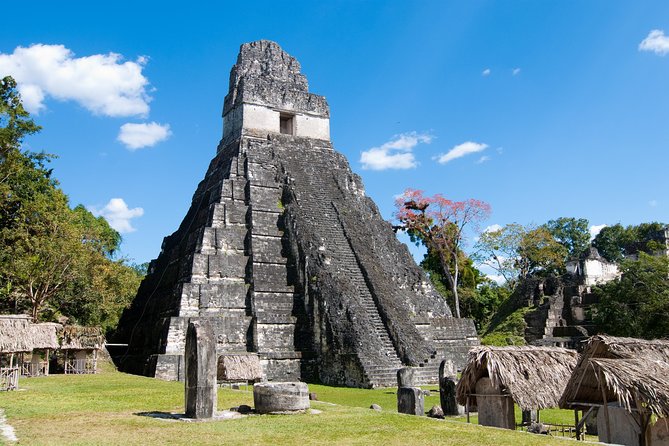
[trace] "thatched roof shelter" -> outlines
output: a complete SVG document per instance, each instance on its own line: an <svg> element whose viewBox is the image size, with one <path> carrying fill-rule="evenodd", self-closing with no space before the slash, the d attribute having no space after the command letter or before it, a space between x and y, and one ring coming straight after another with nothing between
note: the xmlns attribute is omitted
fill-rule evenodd
<svg viewBox="0 0 669 446"><path fill-rule="evenodd" d="M482 346L470 350L467 364L457 385L456 394L458 402L465 405L469 396L470 404L476 404L476 384L479 379L489 376L493 385L504 389L523 410L533 410L557 407L565 386L577 362L577 355L575 351L562 348L525 346L494 347Z"/></svg>
<svg viewBox="0 0 669 446"><path fill-rule="evenodd" d="M55 323L40 323L38 324L31 324L29 327L30 335L30 340L32 345L32 349L55 349L59 348L58 333L62 329L62 325Z"/></svg>
<svg viewBox="0 0 669 446"><path fill-rule="evenodd" d="M0 353L17 353L28 352L32 350L32 343L30 337L30 317L23 315L0 315Z"/></svg>
<svg viewBox="0 0 669 446"><path fill-rule="evenodd" d="M264 375L257 354L224 354L219 357L218 364L218 380L225 381L254 381L261 380Z"/></svg>
<svg viewBox="0 0 669 446"><path fill-rule="evenodd" d="M669 340L646 340L598 335L590 338L560 400L560 408L582 409L592 405L603 405L605 398L607 402L617 401L629 411L645 406L658 417L669 417Z"/></svg>
<svg viewBox="0 0 669 446"><path fill-rule="evenodd" d="M98 350L102 348L105 341L101 327L88 327L71 325L64 327L62 332L61 349L64 350Z"/></svg>

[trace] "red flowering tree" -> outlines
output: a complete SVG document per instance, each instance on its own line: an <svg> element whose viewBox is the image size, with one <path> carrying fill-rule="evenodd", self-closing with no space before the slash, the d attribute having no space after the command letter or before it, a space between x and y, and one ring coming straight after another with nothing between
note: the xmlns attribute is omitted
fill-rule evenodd
<svg viewBox="0 0 669 446"><path fill-rule="evenodd" d="M400 223L400 227L407 231L412 240L418 240L426 246L429 254L434 254L438 259L454 298L456 317L460 318L460 308L458 294L458 281L459 277L461 248L465 239L465 229L469 227L476 231L480 222L488 218L491 210L490 205L480 200L470 199L462 201L452 201L439 194L432 196L425 196L421 190L406 189L402 196L396 199L396 211L395 216Z"/></svg>

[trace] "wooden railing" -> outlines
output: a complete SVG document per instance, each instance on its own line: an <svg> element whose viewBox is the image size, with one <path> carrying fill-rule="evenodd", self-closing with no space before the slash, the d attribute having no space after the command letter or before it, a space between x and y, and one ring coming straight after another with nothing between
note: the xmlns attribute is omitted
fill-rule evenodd
<svg viewBox="0 0 669 446"><path fill-rule="evenodd" d="M64 370L65 374L92 374L96 373L97 360L94 358L87 358L85 359L67 359L64 363Z"/></svg>
<svg viewBox="0 0 669 446"><path fill-rule="evenodd" d="M0 390L4 390L6 391L11 390L15 390L18 388L19 372L19 367L9 367L5 368L0 368Z"/></svg>
<svg viewBox="0 0 669 446"><path fill-rule="evenodd" d="M39 362L23 362L21 366L21 375L28 377L43 376L48 375L48 361L41 361Z"/></svg>

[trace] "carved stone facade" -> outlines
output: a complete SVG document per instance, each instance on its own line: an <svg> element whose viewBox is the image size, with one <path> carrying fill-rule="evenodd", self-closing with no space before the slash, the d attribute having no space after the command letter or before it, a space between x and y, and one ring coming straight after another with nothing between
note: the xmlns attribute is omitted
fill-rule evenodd
<svg viewBox="0 0 669 446"><path fill-rule="evenodd" d="M164 240L160 256L154 260L133 304L122 316L116 341L129 343L128 352L117 361L123 370L168 379L183 379L183 355L187 322L207 318L217 336L217 353L256 352L268 379L278 381L315 380L332 384L355 386L393 386L397 369L406 365L418 367L421 381L437 382L439 362L445 358L463 366L469 346L479 344L472 320L453 318L445 300L438 294L366 194L360 178L352 172L344 156L334 150L329 140L329 109L325 98L308 92L307 83L296 60L271 41L260 41L242 45L236 65L231 70L229 94L225 97L223 137L203 181L198 186L189 211L178 230Z"/></svg>

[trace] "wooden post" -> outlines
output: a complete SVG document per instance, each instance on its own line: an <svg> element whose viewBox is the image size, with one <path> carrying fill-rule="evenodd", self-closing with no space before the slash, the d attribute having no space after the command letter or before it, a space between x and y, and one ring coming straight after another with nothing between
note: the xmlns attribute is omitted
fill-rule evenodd
<svg viewBox="0 0 669 446"><path fill-rule="evenodd" d="M49 359L50 353L50 349L46 349L45 356L45 363L46 361L45 370L45 376L49 376L49 366L50 364Z"/></svg>
<svg viewBox="0 0 669 446"><path fill-rule="evenodd" d="M469 409L470 403L469 405L470 398L467 394L466 405L465 404L467 422L469 425L470 421L470 413Z"/></svg>
<svg viewBox="0 0 669 446"><path fill-rule="evenodd" d="M600 369L599 373L600 383L601 389L602 387L603 405L606 428L607 437L606 442L611 444L611 435L610 424L607 399L605 382L603 374Z"/></svg>
<svg viewBox="0 0 669 446"><path fill-rule="evenodd" d="M575 434L577 442L579 439L580 441L580 430L579 419L578 410L576 409L574 410L575 428Z"/></svg>

